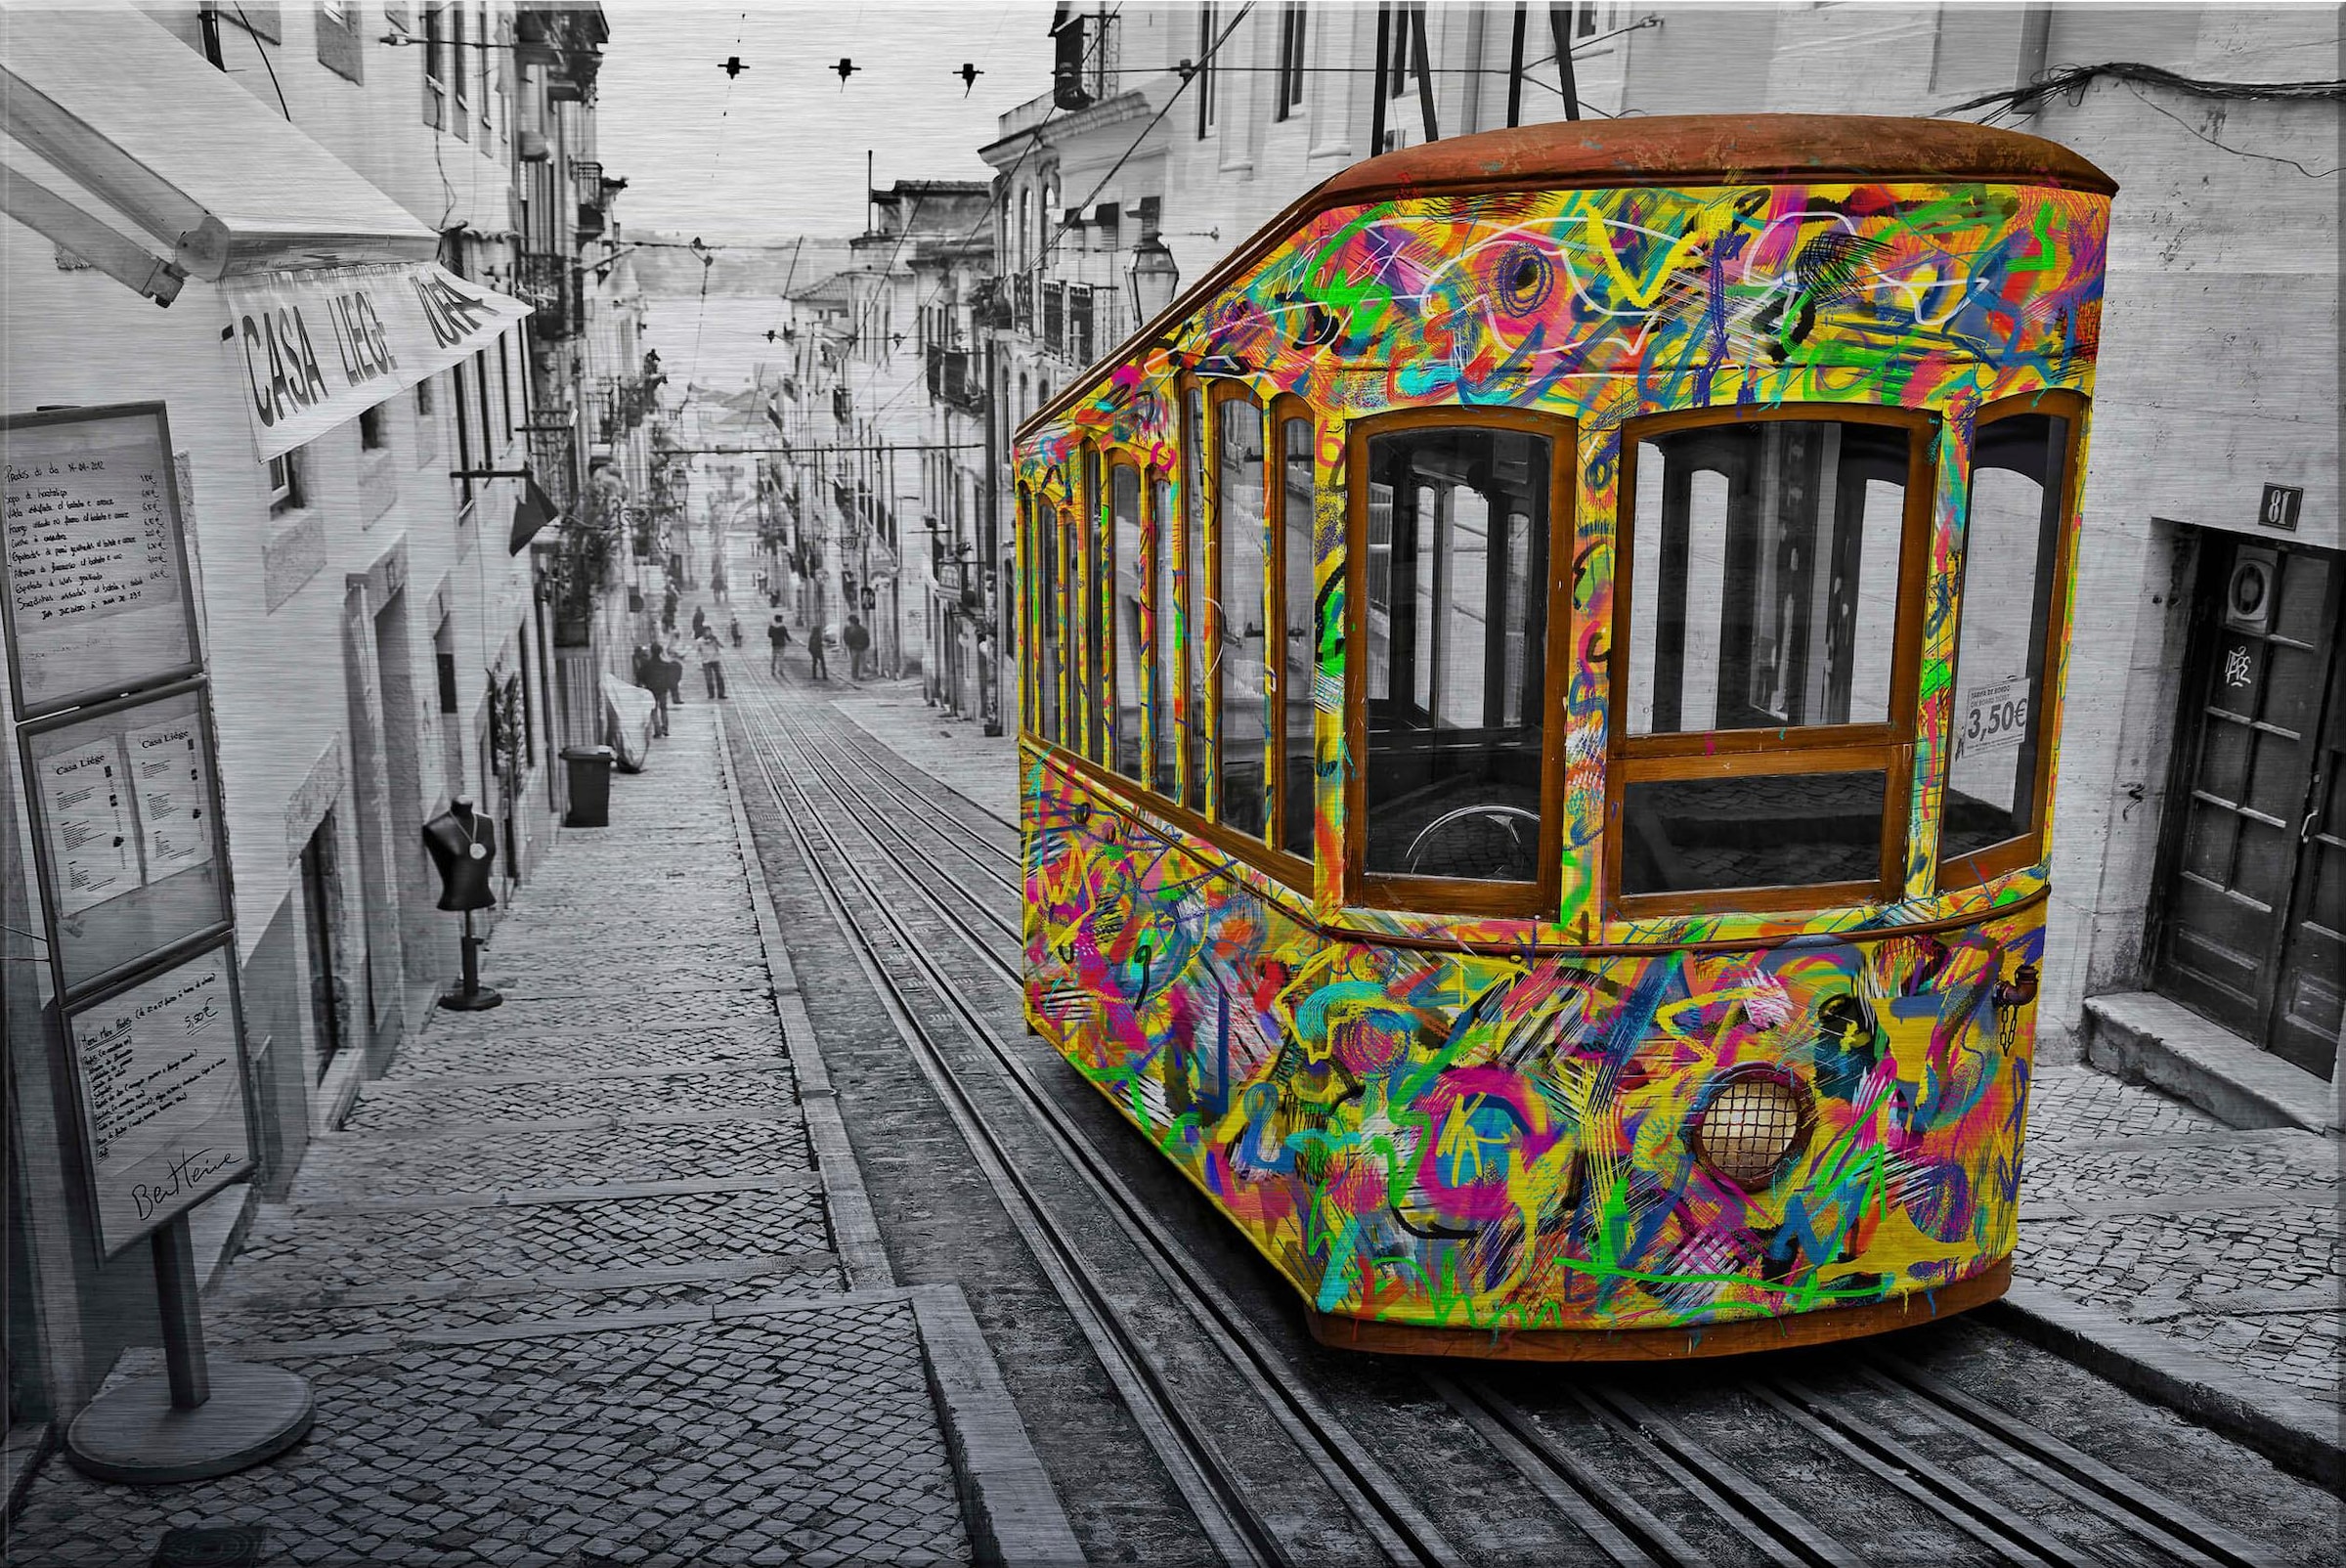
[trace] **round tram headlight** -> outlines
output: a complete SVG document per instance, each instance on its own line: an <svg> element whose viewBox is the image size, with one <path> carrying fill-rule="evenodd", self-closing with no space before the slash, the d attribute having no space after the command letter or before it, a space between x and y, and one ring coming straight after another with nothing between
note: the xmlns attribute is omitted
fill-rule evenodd
<svg viewBox="0 0 2346 1568"><path fill-rule="evenodd" d="M1690 1117L1686 1135L1693 1153L1715 1175L1749 1192L1770 1186L1805 1149L1812 1127L1812 1102L1808 1091L1785 1069L1771 1065L1750 1065L1729 1069L1711 1083Z"/></svg>

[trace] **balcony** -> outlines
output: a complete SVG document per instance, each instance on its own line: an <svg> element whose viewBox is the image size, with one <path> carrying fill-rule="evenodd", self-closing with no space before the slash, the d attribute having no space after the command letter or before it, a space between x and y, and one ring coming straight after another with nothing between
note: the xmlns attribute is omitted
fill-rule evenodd
<svg viewBox="0 0 2346 1568"><path fill-rule="evenodd" d="M927 387L932 401L970 414L981 413L984 405L983 387L978 381L973 356L969 351L932 346L929 350L926 370Z"/></svg>
<svg viewBox="0 0 2346 1568"><path fill-rule="evenodd" d="M583 292L579 267L560 253L527 252L521 256L517 274L517 287L521 296L536 309L532 327L539 341L551 341L578 334L584 327Z"/></svg>

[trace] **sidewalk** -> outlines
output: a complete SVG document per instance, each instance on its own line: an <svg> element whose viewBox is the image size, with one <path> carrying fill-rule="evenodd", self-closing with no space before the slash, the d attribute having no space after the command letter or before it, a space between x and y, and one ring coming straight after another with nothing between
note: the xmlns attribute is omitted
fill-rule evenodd
<svg viewBox="0 0 2346 1568"><path fill-rule="evenodd" d="M440 1013L382 1080L368 1085L343 1129L316 1139L287 1203L267 1206L205 1307L213 1353L288 1364L312 1379L319 1408L313 1435L278 1461L212 1482L141 1490L98 1485L52 1458L10 1533L11 1562L145 1564L173 1531L258 1526L261 1563L937 1563L1073 1554L1073 1542L957 1287L895 1288L760 879L750 874L713 705L693 701L639 777L615 777L611 829L569 831L500 929L483 967L506 1004L480 1014Z"/></svg>
<svg viewBox="0 0 2346 1568"><path fill-rule="evenodd" d="M2179 1101L2080 1066L2043 1068L2032 1089L2015 1284L1999 1313L2007 1325L2121 1384L2233 1435L2297 1470L2335 1485L2345 1475L2339 1358L2346 1353L2346 1318L2341 1315L2340 1140L2298 1128L2232 1129Z"/></svg>
<svg viewBox="0 0 2346 1568"><path fill-rule="evenodd" d="M2302 1472L2340 1476L2341 1359L2346 1356L2346 1315L2341 1315L2340 1140L2298 1129L2235 1130L2170 1097L2078 1066L2044 1067L2033 1084L2015 1285L1998 1313L2006 1325L2128 1387L2237 1436ZM855 690L836 698L840 711L902 758L1003 815L1016 819L1016 745L922 704L916 684Z"/></svg>

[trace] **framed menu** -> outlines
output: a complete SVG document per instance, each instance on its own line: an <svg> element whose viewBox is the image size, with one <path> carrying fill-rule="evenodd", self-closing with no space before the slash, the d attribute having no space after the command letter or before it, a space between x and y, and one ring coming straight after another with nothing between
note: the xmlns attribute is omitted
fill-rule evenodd
<svg viewBox="0 0 2346 1568"><path fill-rule="evenodd" d="M199 673L200 649L178 487L164 405L153 403L58 411L0 418L0 550L6 562L0 612L9 640L12 694L21 720Z"/></svg>
<svg viewBox="0 0 2346 1568"><path fill-rule="evenodd" d="M53 967L60 993L69 1000L106 986L156 955L230 929L233 907L206 683L194 680L23 724L19 732Z"/></svg>
<svg viewBox="0 0 2346 1568"><path fill-rule="evenodd" d="M68 1066L101 1249L109 1258L252 1169L254 1159L233 935L189 949L176 960L69 1005L65 1012Z"/></svg>

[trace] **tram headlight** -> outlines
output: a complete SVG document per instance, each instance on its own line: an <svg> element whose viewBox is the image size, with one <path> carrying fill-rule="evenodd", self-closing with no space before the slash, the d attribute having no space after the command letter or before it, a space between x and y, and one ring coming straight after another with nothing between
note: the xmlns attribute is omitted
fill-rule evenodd
<svg viewBox="0 0 2346 1568"><path fill-rule="evenodd" d="M1688 1121L1687 1138L1694 1154L1716 1176L1748 1191L1760 1190L1773 1183L1806 1147L1812 1122L1812 1102L1808 1091L1789 1073L1774 1066L1757 1065L1730 1069L1711 1085Z"/></svg>

